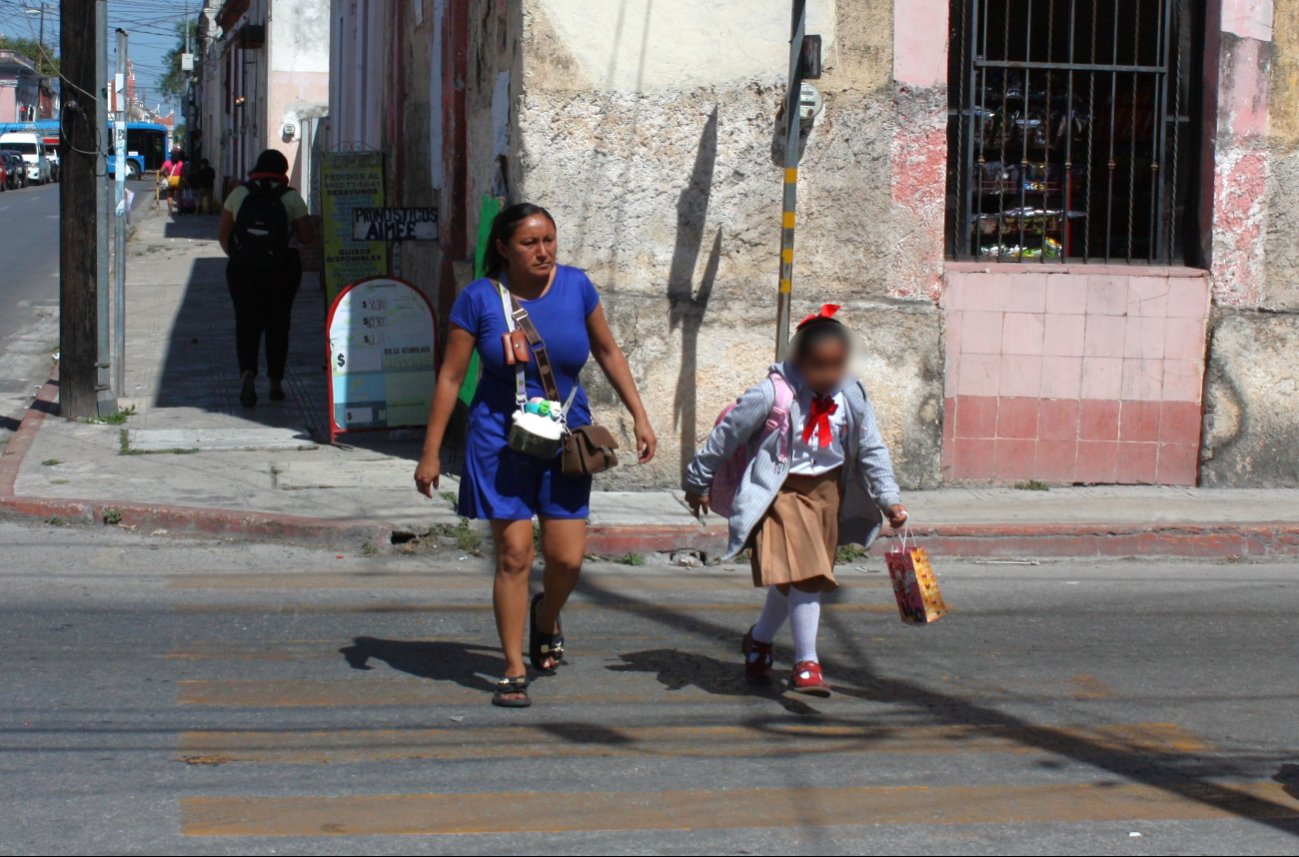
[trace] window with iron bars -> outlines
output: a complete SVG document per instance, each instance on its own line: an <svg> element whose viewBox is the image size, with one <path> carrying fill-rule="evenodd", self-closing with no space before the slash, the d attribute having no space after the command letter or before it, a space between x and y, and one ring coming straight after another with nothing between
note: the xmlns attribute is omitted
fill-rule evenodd
<svg viewBox="0 0 1299 857"><path fill-rule="evenodd" d="M949 142L947 249L950 258L996 262L1118 262L1152 264L1198 264L1199 90L1204 4L1186 0L952 0L949 83Z"/></svg>

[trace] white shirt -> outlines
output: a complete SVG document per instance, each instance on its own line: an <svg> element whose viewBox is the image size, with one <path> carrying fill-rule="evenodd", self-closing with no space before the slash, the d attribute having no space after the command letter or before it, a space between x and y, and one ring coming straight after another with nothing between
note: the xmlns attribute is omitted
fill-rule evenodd
<svg viewBox="0 0 1299 857"><path fill-rule="evenodd" d="M831 398L837 407L834 413L829 416L831 431L831 441L825 448L820 445L819 432L814 428L806 443L802 441L807 421L811 415L813 395L810 390L804 390L799 395L800 407L804 416L804 424L792 426L793 434L789 473L804 476L820 475L843 466L846 459L843 438L847 415L847 405L841 391Z"/></svg>

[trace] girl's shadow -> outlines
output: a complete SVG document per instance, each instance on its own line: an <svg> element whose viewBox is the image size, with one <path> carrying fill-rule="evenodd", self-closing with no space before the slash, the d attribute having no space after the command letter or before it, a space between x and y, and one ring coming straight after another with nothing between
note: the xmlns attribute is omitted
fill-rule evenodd
<svg viewBox="0 0 1299 857"><path fill-rule="evenodd" d="M353 644L340 649L349 666L359 670L371 670L370 660L382 661L393 669L418 677L439 681L450 681L473 690L491 690L495 684L488 678L501 670L500 654L496 650L452 641L415 641L391 640L368 637L353 638Z"/></svg>
<svg viewBox="0 0 1299 857"><path fill-rule="evenodd" d="M741 697L757 697L771 699L793 714L806 715L820 715L819 711L804 701L787 693L778 673L776 681L767 685L751 684L744 680L740 660L726 661L704 655L669 649L657 649L621 654L622 663L608 667L611 671L625 672L654 673L657 680L670 690L678 690L688 686L694 686L710 694Z"/></svg>

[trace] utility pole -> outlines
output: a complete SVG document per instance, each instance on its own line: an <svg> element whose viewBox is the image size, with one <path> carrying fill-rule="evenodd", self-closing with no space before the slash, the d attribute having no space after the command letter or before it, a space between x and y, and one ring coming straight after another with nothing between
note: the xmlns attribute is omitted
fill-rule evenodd
<svg viewBox="0 0 1299 857"><path fill-rule="evenodd" d="M127 114L124 102L128 52L128 34L119 27L116 31L116 73L114 82L117 109L113 134L115 164L114 255L113 332L113 388L119 398L126 396L125 383L125 278L126 264L125 245L127 218L126 187L126 136Z"/></svg>
<svg viewBox="0 0 1299 857"><path fill-rule="evenodd" d="M106 384L106 360L101 365L102 319L98 310L100 261L95 242L102 208L96 201L103 171L102 138L97 132L105 109L102 84L104 55L97 49L106 23L106 0L65 0L61 3L60 53L62 57L61 101L63 106L62 177L60 188L60 409L64 418L89 419L116 408ZM108 393L101 405L101 392Z"/></svg>
<svg viewBox="0 0 1299 857"><path fill-rule="evenodd" d="M776 347L776 361L784 361L789 338L792 294L798 170L800 154L802 67L803 46L806 23L806 0L793 0L790 47L789 75L784 110L786 127L780 268L778 292Z"/></svg>

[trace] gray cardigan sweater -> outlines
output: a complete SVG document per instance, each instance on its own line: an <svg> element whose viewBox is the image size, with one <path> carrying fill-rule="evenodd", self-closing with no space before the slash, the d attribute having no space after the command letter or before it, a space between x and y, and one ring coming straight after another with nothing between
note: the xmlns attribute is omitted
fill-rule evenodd
<svg viewBox="0 0 1299 857"><path fill-rule="evenodd" d="M843 501L840 514L840 543L869 545L878 533L882 520L880 510L902 501L888 450L884 444L864 385L855 381L842 389L848 409L844 443L846 461L843 470ZM775 400L774 384L768 378L745 392L724 419L716 426L688 466L682 483L687 491L707 495L716 472L742 444L756 442ZM755 451L737 489L729 524L728 549L724 559L731 559L744 549L750 536L771 505L788 475L788 462L779 462L778 450L780 439L773 433ZM797 430L803 423L799 380L782 364L774 364L770 370L786 376L796 393L790 412L790 431ZM785 449L792 448L792 438L787 438Z"/></svg>

